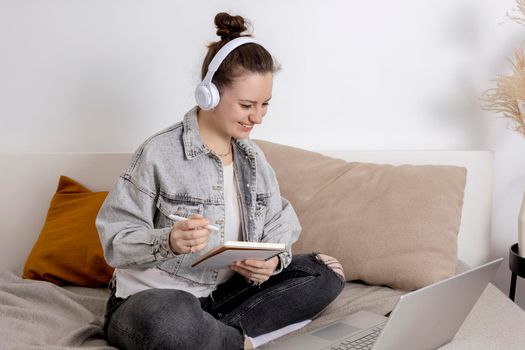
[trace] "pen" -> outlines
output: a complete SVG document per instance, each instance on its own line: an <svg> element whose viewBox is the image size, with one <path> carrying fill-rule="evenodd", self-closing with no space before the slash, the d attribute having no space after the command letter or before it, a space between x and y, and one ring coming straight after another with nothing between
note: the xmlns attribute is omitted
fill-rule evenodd
<svg viewBox="0 0 525 350"><path fill-rule="evenodd" d="M175 221L181 221L188 220L188 218L183 217L171 214L171 215L167 216L171 219ZM206 227L207 229L219 232L220 230L217 226L211 225L207 225Z"/></svg>

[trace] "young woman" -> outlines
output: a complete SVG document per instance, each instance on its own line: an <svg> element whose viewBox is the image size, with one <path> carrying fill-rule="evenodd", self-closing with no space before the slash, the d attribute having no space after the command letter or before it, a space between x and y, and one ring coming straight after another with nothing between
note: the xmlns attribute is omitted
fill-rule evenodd
<svg viewBox="0 0 525 350"><path fill-rule="evenodd" d="M193 107L182 121L152 136L141 145L103 204L96 221L107 262L115 268L104 328L109 343L122 349L246 349L252 346L252 338L297 322L312 318L325 308L341 291L344 285L344 276L340 264L333 258L315 253L291 256L291 246L299 237L300 225L291 204L281 196L275 175L260 149L249 140L250 131L261 124L271 98L273 74L278 70L272 57L265 48L254 42L239 44L223 58L211 81L217 86L216 106ZM286 243L287 251L267 261L248 260L235 262L227 271L191 267L192 262L201 255L226 240L239 240ZM210 45L202 67L202 79L207 75L210 64L221 48L230 42L234 44L247 39L238 39L246 29L243 17L219 13L214 19L221 40ZM173 222L169 217L172 213L189 220ZM210 231L205 227L210 223L220 228L219 232ZM207 94L200 91L197 95L198 102Z"/></svg>

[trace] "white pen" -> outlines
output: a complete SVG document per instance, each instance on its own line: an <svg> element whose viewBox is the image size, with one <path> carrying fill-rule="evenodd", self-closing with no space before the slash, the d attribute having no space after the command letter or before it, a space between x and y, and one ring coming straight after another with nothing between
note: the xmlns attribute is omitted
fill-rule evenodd
<svg viewBox="0 0 525 350"><path fill-rule="evenodd" d="M184 217L183 217L171 214L171 215L167 216L171 219L175 221L184 221L189 219ZM213 225L207 225L206 227L207 229L219 232L220 230L219 228Z"/></svg>

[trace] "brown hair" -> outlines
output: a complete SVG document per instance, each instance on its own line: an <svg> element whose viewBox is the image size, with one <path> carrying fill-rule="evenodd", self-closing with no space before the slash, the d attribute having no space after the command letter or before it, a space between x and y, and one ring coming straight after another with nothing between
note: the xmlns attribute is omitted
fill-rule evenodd
<svg viewBox="0 0 525 350"><path fill-rule="evenodd" d="M238 47L228 55L220 65L214 75L212 81L221 92L221 88L231 85L234 78L242 74L247 71L254 73L274 73L280 70L280 66L275 61L267 50L261 45L254 43L249 43ZM201 68L201 80L204 78L208 70L208 66L215 55L227 42L241 36L251 36L250 34L240 35L246 31L248 22L241 16L232 16L224 12L216 14L214 21L217 28L216 34L221 37L221 41L213 42L208 45L208 51Z"/></svg>

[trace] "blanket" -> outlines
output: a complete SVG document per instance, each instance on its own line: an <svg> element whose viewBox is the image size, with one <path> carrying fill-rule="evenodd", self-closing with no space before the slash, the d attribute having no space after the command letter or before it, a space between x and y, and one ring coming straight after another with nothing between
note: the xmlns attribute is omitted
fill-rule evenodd
<svg viewBox="0 0 525 350"><path fill-rule="evenodd" d="M28 280L22 278L9 271L0 272L0 349L47 349L52 350L85 348L105 350L114 349L105 342L102 328L105 305L109 294L106 288L60 287L48 282Z"/></svg>

